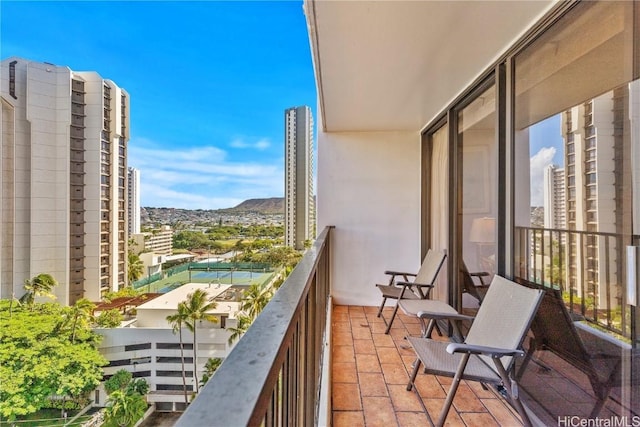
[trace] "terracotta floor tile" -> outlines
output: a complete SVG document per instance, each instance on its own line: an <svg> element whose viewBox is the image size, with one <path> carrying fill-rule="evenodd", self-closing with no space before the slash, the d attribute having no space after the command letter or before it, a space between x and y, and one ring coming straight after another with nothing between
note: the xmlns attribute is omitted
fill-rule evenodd
<svg viewBox="0 0 640 427"><path fill-rule="evenodd" d="M380 364L376 355L362 354L356 354L356 366L358 373L363 372L381 372Z"/></svg>
<svg viewBox="0 0 640 427"><path fill-rule="evenodd" d="M396 416L400 427L422 427L430 425L427 415L422 411L420 412L396 412Z"/></svg>
<svg viewBox="0 0 640 427"><path fill-rule="evenodd" d="M363 427L365 426L364 422L363 411L333 411L333 427Z"/></svg>
<svg viewBox="0 0 640 427"><path fill-rule="evenodd" d="M349 306L349 316L353 318L356 317L365 317L365 312L363 307L359 306Z"/></svg>
<svg viewBox="0 0 640 427"><path fill-rule="evenodd" d="M370 324L371 323L384 323L384 322L381 317L377 317L377 310L376 310L372 312L370 311L365 311L365 313L366 317Z"/></svg>
<svg viewBox="0 0 640 427"><path fill-rule="evenodd" d="M373 333L372 336L376 347L395 347L395 344L393 340L390 336L383 333Z"/></svg>
<svg viewBox="0 0 640 427"><path fill-rule="evenodd" d="M439 418L444 403L444 399L429 399L424 402L430 417L435 424ZM464 423L456 411L452 407L448 414L444 424L445 426L458 427L465 427Z"/></svg>
<svg viewBox="0 0 640 427"><path fill-rule="evenodd" d="M421 397L425 399L436 398L445 398L447 394L435 377L431 375L427 375L419 373L415 380L414 384L417 390Z"/></svg>
<svg viewBox="0 0 640 427"><path fill-rule="evenodd" d="M353 338L350 331L334 331L336 330L332 331L332 344L333 346L342 345L352 345L353 339Z"/></svg>
<svg viewBox="0 0 640 427"><path fill-rule="evenodd" d="M424 409L419 397L418 396L415 391L407 391L405 385L389 385L388 387L394 409L397 411L420 411Z"/></svg>
<svg viewBox="0 0 640 427"><path fill-rule="evenodd" d="M416 358L415 353L411 355L402 355L401 357L407 371L410 373L413 371L413 365L416 360Z"/></svg>
<svg viewBox="0 0 640 427"><path fill-rule="evenodd" d="M415 357L415 352L407 340L402 341L404 342L397 343L398 353L399 351L400 356L408 356Z"/></svg>
<svg viewBox="0 0 640 427"><path fill-rule="evenodd" d="M350 306L340 305L334 305L332 308L333 314L340 313L348 313L349 307Z"/></svg>
<svg viewBox="0 0 640 427"><path fill-rule="evenodd" d="M405 336L419 332L419 325L414 318L399 315L389 335L384 334L386 326L381 319L376 317L377 307L338 306L334 308L332 331L332 380L333 424L338 427L347 426L429 426L429 418L436 422L452 378L429 375L420 372L416 378L415 390L406 391L406 386L416 357ZM466 427L473 426L488 427L496 425L505 426L520 425L519 416L492 390L483 390L479 383L463 381L458 391L445 425ZM385 316L389 319L392 308L386 307ZM447 342L447 337L433 336Z"/></svg>
<svg viewBox="0 0 640 427"><path fill-rule="evenodd" d="M341 331L342 331L346 332L351 331L351 325L349 321L333 321L333 323L332 328L334 332Z"/></svg>
<svg viewBox="0 0 640 427"><path fill-rule="evenodd" d="M361 396L388 396L387 386L384 379L383 375L379 373L368 373L362 372L358 374L358 381L360 386Z"/></svg>
<svg viewBox="0 0 640 427"><path fill-rule="evenodd" d="M388 397L363 397L363 403L365 423L367 427L386 427L397 426L397 423L394 410L391 401Z"/></svg>
<svg viewBox="0 0 640 427"><path fill-rule="evenodd" d="M347 383L357 383L358 381L356 366L355 361L351 362L339 362L333 361L332 368L332 380L335 384L336 382Z"/></svg>
<svg viewBox="0 0 640 427"><path fill-rule="evenodd" d="M399 313L398 316L405 326L409 324L418 324L420 323L420 319L418 317L414 316L410 316L403 313Z"/></svg>
<svg viewBox="0 0 640 427"><path fill-rule="evenodd" d="M362 408L360 393L358 384L340 383L334 383L332 386L332 406L335 411L345 410L349 411L354 410L361 410Z"/></svg>
<svg viewBox="0 0 640 427"><path fill-rule="evenodd" d="M506 406L507 405L503 400L496 398L492 399L481 399L481 401L489 411L491 414L501 426L521 426L522 424L519 416L515 414L511 408Z"/></svg>
<svg viewBox="0 0 640 427"><path fill-rule="evenodd" d="M480 382L476 382L472 381L471 382L467 382L467 384L473 391L477 397L482 398L492 399L498 397L491 389L485 390ZM489 385L488 387L493 387Z"/></svg>
<svg viewBox="0 0 640 427"><path fill-rule="evenodd" d="M382 321L378 322L371 322L370 325L370 329L372 334L384 334L387 328L386 324Z"/></svg>
<svg viewBox="0 0 640 427"><path fill-rule="evenodd" d="M332 351L332 357L333 361L338 363L345 362L355 362L354 350L353 346L349 345L334 345Z"/></svg>
<svg viewBox="0 0 640 427"><path fill-rule="evenodd" d="M460 416L466 425L468 427L501 427L492 416L488 413L461 413Z"/></svg>
<svg viewBox="0 0 640 427"><path fill-rule="evenodd" d="M404 327L397 329L393 327L392 328L389 333L395 341L403 341L408 334L407 331Z"/></svg>
<svg viewBox="0 0 640 427"><path fill-rule="evenodd" d="M381 368L383 372L384 377L387 384L400 384L406 386L408 382L409 377L406 370L402 364L394 363L381 363Z"/></svg>
<svg viewBox="0 0 640 427"><path fill-rule="evenodd" d="M374 343L372 339L366 339L364 340L358 339L353 340L354 348L355 353L364 354L376 354L376 349Z"/></svg>
<svg viewBox="0 0 640 427"><path fill-rule="evenodd" d="M453 402L455 409L459 412L487 412L487 410L480 400L476 396L471 390L471 388L463 381L459 386L457 391ZM449 390L449 386L445 387L446 392L450 391Z"/></svg>
<svg viewBox="0 0 640 427"><path fill-rule="evenodd" d="M372 338L370 329L368 324L364 325L360 324L353 324L352 329L352 335L354 339L370 339Z"/></svg>
<svg viewBox="0 0 640 427"><path fill-rule="evenodd" d="M402 360L396 348L394 347L382 347L377 349L377 352L380 363L394 363L401 364Z"/></svg>
<svg viewBox="0 0 640 427"><path fill-rule="evenodd" d="M420 324L406 324L406 329L409 335L414 336L420 336L422 335L421 326Z"/></svg>

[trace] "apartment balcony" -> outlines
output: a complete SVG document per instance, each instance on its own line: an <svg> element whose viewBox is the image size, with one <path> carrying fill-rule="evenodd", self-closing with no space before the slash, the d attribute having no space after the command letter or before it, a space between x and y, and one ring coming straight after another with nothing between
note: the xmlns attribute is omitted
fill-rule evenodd
<svg viewBox="0 0 640 427"><path fill-rule="evenodd" d="M277 425L389 426L430 425L438 416L451 382L450 378L419 373L412 391L405 390L416 357L405 337L420 335L420 324L416 318L399 314L389 334L384 334L386 325L377 315L377 307L361 305L337 305L332 302L332 249L336 246L333 227L325 229L274 297L180 419L176 426ZM533 358L521 376L520 394L535 424L550 425L558 421L545 408L550 400L565 396L569 400L561 402L569 413L583 412L586 417L598 401L588 378L550 351ZM519 415L494 387L485 388L478 383L462 381L447 420L447 425L472 426L522 426ZM620 406L620 390L612 392L598 411L598 417L612 417L625 412L629 407ZM391 308L385 308L387 319ZM515 372L522 366L518 361Z"/></svg>
<svg viewBox="0 0 640 427"><path fill-rule="evenodd" d="M406 387L415 357L404 336L421 334L418 318L399 315L389 335L384 334L386 325L377 315L377 307L332 305L329 295L330 247L331 229L326 229L292 274L178 422L177 426L210 425L332 425L336 426L393 425L429 425L429 416L437 416L445 398L451 379L422 374L416 379L416 390L407 392ZM495 390L483 388L480 384L469 382L460 387L448 420L451 425L521 426L520 417Z"/></svg>

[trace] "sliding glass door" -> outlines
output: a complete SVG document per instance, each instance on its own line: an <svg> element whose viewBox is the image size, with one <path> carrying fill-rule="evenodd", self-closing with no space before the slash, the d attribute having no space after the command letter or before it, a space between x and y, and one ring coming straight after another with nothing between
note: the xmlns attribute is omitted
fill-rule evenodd
<svg viewBox="0 0 640 427"><path fill-rule="evenodd" d="M577 5L513 58L514 82L514 271L515 279L526 285L544 288L548 292L529 346L533 357L522 374L522 383L532 399L532 404L539 405L553 420L563 416L604 417L640 414L638 342L637 282L631 280L638 267L632 264L640 233L640 82L638 78L638 4L631 2L586 2Z"/></svg>

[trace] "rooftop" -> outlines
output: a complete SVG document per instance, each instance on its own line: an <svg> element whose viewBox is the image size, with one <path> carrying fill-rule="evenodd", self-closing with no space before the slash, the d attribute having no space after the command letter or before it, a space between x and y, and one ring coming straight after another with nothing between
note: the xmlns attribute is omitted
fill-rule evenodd
<svg viewBox="0 0 640 427"><path fill-rule="evenodd" d="M188 295L192 293L197 289L201 289L205 291L211 299L220 299L225 292L232 287L232 285L222 284L188 283L177 288L138 307L138 311L143 310L175 310L180 302L186 300ZM209 314L227 314L234 319L236 313L239 309L239 303L231 301L219 301L217 307L209 312Z"/></svg>

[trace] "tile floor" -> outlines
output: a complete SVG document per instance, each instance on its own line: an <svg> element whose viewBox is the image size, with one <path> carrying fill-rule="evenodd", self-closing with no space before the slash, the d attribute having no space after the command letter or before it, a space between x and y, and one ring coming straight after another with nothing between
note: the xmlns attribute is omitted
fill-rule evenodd
<svg viewBox="0 0 640 427"><path fill-rule="evenodd" d="M410 345L404 338L407 334L420 335L419 319L399 314L395 321L389 335L384 335L385 323L376 316L376 307L344 306L334 306L332 322L332 393L333 427L376 426L431 426L429 415L437 420L452 379L420 373L416 380L416 391L407 391L406 387L415 357ZM483 390L479 383L463 382L458 390L453 407L448 416L446 426L522 426L517 414L506 402L491 390ZM390 309L385 309L386 317L390 315Z"/></svg>

